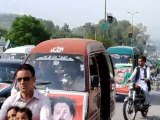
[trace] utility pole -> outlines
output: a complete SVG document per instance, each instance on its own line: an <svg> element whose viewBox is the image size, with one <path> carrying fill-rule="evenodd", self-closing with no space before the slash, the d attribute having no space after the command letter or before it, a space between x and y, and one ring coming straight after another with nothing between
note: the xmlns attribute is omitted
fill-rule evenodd
<svg viewBox="0 0 160 120"><path fill-rule="evenodd" d="M106 0L105 1L105 24L106 22Z"/></svg>
<svg viewBox="0 0 160 120"><path fill-rule="evenodd" d="M131 14L132 18L132 34L133 44L133 46L135 42L134 37L134 25L133 23L134 15L140 12L133 12L135 13L130 12L127 13ZM130 32L130 34L131 34L131 33Z"/></svg>
<svg viewBox="0 0 160 120"><path fill-rule="evenodd" d="M105 1L105 8L104 12L105 11L104 16L105 22L104 23L105 27L107 24L106 15L106 0ZM105 28L104 29L104 41L106 38L106 33L107 29Z"/></svg>

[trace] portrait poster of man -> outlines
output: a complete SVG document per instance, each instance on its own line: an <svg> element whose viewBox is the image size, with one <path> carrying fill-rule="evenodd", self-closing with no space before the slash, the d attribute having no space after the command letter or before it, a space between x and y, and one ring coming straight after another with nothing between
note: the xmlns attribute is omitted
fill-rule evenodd
<svg viewBox="0 0 160 120"><path fill-rule="evenodd" d="M86 105L87 107L86 103L87 99L86 101L87 95L86 93L68 92L63 92L57 91L59 92L54 91L50 93L49 92L48 96L51 100L52 117L52 120L62 120L60 119L67 120L84 120L85 118L86 108L87 110Z"/></svg>

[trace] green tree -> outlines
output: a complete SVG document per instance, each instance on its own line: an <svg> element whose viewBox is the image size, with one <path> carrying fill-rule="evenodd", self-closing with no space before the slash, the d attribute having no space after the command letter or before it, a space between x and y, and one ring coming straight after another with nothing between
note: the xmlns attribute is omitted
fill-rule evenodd
<svg viewBox="0 0 160 120"><path fill-rule="evenodd" d="M0 37L6 37L7 34L7 30L3 28L0 28Z"/></svg>
<svg viewBox="0 0 160 120"><path fill-rule="evenodd" d="M64 24L60 30L62 37L66 38L64 37L70 37L71 35L72 34L68 24L66 23L64 23Z"/></svg>
<svg viewBox="0 0 160 120"><path fill-rule="evenodd" d="M83 26L81 26L79 27L73 28L72 30L72 34L76 35L74 36L79 36L81 38L85 38L85 30Z"/></svg>
<svg viewBox="0 0 160 120"><path fill-rule="evenodd" d="M48 20L46 20L40 19L40 21L44 27L44 29L51 35L54 31L55 33L55 28L56 30L54 23L52 21Z"/></svg>
<svg viewBox="0 0 160 120"><path fill-rule="evenodd" d="M52 34L51 38L67 38L68 37L69 38L75 37L79 36L75 34L76 35L72 34L71 29L70 29L68 24L66 23L61 27L57 25L55 26L52 32Z"/></svg>
<svg viewBox="0 0 160 120"><path fill-rule="evenodd" d="M35 45L41 42L50 38L49 34L44 28L44 27L39 20L31 16L24 15L24 16L17 17L13 22L12 25L11 29L7 37L11 42L12 44L19 45L33 44Z"/></svg>
<svg viewBox="0 0 160 120"><path fill-rule="evenodd" d="M66 23L65 23L62 28L63 31L67 33L70 33L71 31L68 24Z"/></svg>
<svg viewBox="0 0 160 120"><path fill-rule="evenodd" d="M123 20L121 21L116 21L111 24L110 25L108 32L108 35L110 39L111 39L120 45L125 44L129 43L128 42L128 30L130 26L130 25L129 21Z"/></svg>
<svg viewBox="0 0 160 120"><path fill-rule="evenodd" d="M84 35L85 38L90 39L95 39L95 33L96 29L94 24L91 24L89 21L87 24L86 22L84 26L83 26L85 34Z"/></svg>

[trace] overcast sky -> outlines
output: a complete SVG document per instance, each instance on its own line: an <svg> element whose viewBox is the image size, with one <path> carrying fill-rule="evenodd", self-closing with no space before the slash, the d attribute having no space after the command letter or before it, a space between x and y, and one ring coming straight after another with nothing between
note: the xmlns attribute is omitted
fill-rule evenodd
<svg viewBox="0 0 160 120"><path fill-rule="evenodd" d="M31 15L38 18L42 18L48 20L52 20L54 24L61 26L65 23L66 23L71 27L69 28L77 27L83 25L87 22L92 22L93 24L97 24L100 20L104 18L104 6L105 0L0 0L0 13L4 13L23 14ZM112 13L113 16L117 18L117 20L128 20L131 22L132 18L131 14L126 13L129 12L140 12L137 14L135 14L133 18L134 24L142 23L143 25L147 26L148 30L148 32L152 37L150 38L156 39L154 38L159 39L160 37L160 13L160 0L106 0L107 4L107 13Z"/></svg>

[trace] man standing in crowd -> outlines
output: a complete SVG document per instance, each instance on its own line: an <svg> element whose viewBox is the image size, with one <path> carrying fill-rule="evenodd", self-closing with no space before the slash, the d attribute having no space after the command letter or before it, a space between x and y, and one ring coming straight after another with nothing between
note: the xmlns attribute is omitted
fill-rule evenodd
<svg viewBox="0 0 160 120"><path fill-rule="evenodd" d="M12 95L6 99L6 100L2 106L0 113L0 120L5 120L6 115L8 108L12 106L25 107L29 108L32 111L33 115L32 119L35 120L50 120L51 114L51 105L50 101L48 97L40 93L39 91L35 90L35 80L36 82L35 72L34 68L31 65L27 64L22 64L17 71L15 75L15 80L17 80L18 88L19 88L19 92L18 92L14 95Z"/></svg>

